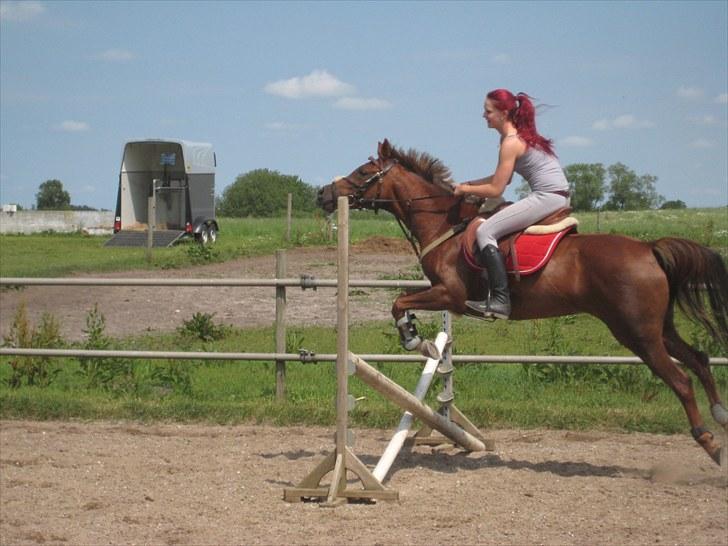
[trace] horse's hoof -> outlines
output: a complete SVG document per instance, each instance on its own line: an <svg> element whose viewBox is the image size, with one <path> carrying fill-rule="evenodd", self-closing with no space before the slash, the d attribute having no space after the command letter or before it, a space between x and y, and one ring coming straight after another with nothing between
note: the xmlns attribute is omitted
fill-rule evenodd
<svg viewBox="0 0 728 546"><path fill-rule="evenodd" d="M722 459L721 454L723 450L722 448L718 448L712 453L710 453L711 458L720 466L721 466L726 463L721 460Z"/></svg>
<svg viewBox="0 0 728 546"><path fill-rule="evenodd" d="M440 352L436 346L433 342L428 340L425 340L420 344L419 349L422 355L428 358L440 360L441 356Z"/></svg>

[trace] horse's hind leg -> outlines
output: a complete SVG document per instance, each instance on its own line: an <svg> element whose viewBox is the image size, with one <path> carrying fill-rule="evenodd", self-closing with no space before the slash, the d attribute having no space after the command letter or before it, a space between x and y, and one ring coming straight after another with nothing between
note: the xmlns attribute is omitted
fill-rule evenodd
<svg viewBox="0 0 728 546"><path fill-rule="evenodd" d="M695 440L717 464L720 464L720 447L714 440L713 434L703 426L703 420L698 408L690 377L677 365L673 362L662 342L658 341L645 350L635 351L648 365L673 391L681 401L691 426L691 432Z"/></svg>
<svg viewBox="0 0 728 546"><path fill-rule="evenodd" d="M697 405L691 379L671 358L662 338L663 325L651 320L640 321L627 319L606 321L612 332L619 341L631 350L649 366L653 373L662 379L674 392L682 404L691 427L691 432L695 440L717 464L720 464L720 447L714 440L713 434L704 427L703 420Z"/></svg>
<svg viewBox="0 0 728 546"><path fill-rule="evenodd" d="M696 349L683 340L675 328L671 312L665 319L663 334L663 340L667 350L670 355L684 364L696 375L703 386L708 397L713 418L728 431L728 413L720 398L710 366L708 356L704 353Z"/></svg>

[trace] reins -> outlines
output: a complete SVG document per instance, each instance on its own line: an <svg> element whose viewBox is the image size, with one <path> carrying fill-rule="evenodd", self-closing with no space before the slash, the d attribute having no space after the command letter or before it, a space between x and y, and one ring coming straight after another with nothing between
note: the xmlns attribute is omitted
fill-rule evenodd
<svg viewBox="0 0 728 546"><path fill-rule="evenodd" d="M356 193L350 196L351 204L363 208L371 207L378 214L379 204L404 203L407 215L424 212L437 213L443 211L426 209L417 210L412 208L413 202L449 197L445 195L429 195L405 199L398 199L380 198L381 186L377 188L377 195L373 198L364 198L363 194L375 183L380 183L386 174L397 164L397 160L392 160L382 168L381 161L370 157L369 159L379 170L363 182L358 184L354 182L348 177L342 177L351 187L356 189ZM428 253L444 242L465 230L471 219L465 220L444 233L422 249L418 247L419 243L413 235L411 231L399 217L395 215L397 222L405 237L412 247L420 263Z"/></svg>

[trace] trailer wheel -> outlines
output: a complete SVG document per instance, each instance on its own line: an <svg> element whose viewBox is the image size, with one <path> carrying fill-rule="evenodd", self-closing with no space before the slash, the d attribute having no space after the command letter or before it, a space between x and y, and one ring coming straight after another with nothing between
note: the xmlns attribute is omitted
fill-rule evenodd
<svg viewBox="0 0 728 546"><path fill-rule="evenodd" d="M216 242L217 238L217 230L215 225L214 224L210 224L207 229L208 243L209 244L213 244Z"/></svg>
<svg viewBox="0 0 728 546"><path fill-rule="evenodd" d="M197 233L195 237L197 242L201 245L203 246L207 246L208 245L210 240L209 238L209 234L207 230L208 229L203 229L198 233Z"/></svg>

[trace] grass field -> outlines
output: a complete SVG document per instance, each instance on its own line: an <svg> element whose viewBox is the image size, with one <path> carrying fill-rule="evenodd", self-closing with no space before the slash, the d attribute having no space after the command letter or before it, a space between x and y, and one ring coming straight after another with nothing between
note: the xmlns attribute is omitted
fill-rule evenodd
<svg viewBox="0 0 728 546"><path fill-rule="evenodd" d="M12 359L0 359L0 418L177 420L228 423L258 421L284 424L299 423L331 425L335 420L333 404L335 385L333 364L287 364L287 401L275 400L275 363L224 362ZM643 367L613 366L530 366L460 365L456 374L457 404L478 426L580 428L674 432L687 430L687 423L677 398ZM0 276L58 276L135 268L183 267L199 260L222 260L271 252L280 247L326 243L326 227L322 218L296 219L291 243L284 242L284 222L280 219L223 219L220 239L211 256L199 256L192 244L156 251L151 265L145 261L143 249L106 249L99 238L76 235L0 236ZM462 319L454 320L455 352L462 354L619 355L630 354L616 343L603 324L589 316L571 316L555 319L485 325ZM726 208L697 210L579 215L581 232L616 232L643 239L682 235L708 245L727 256L728 240L728 216ZM102 329L85 347L158 350L273 351L273 331L269 328L234 330L220 326L221 339L208 341L183 333L125 339L106 339ZM350 385L354 396L367 396L351 415L356 425L391 427L399 418L399 410L354 380ZM392 353L402 351L390 322L367 324L351 332L351 349L363 353ZM319 353L335 352L336 336L332 329L294 325L289 327L288 351L296 352L301 346ZM352 241L374 236L400 236L398 225L386 215L352 213ZM728 356L705 333L678 316L684 337L716 356ZM419 374L417 366L383 362L379 369L409 389L413 387ZM723 397L728 399L728 368L715 370ZM16 388L12 387L13 366L27 372ZM438 324L425 322L419 330L433 338ZM698 392L703 413L708 416L704 394ZM47 380L41 380L37 369L44 368ZM35 385L28 385L28 377L35 372ZM4 325L13 318L1 317Z"/></svg>
<svg viewBox="0 0 728 546"><path fill-rule="evenodd" d="M223 261L240 257L272 253L277 249L298 246L322 245L328 242L326 220L320 216L294 219L290 243L285 240L285 220L281 218L220 219L221 230L218 242L209 253L202 254L194 243L183 244L167 249L154 249L152 261L147 262L144 248L107 248L103 246L106 238L77 235L44 234L34 235L0 235L0 276L56 277L76 273L104 272L144 268L166 269L186 266L203 261ZM581 233L618 233L645 240L668 236L677 236L689 238L715 249L728 259L728 208L723 207L712 209L697 209L627 212L609 212L577 214ZM353 211L351 217L351 241L355 243L372 236L402 237L401 231L393 217L385 213L377 215L367 211Z"/></svg>

